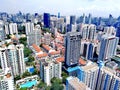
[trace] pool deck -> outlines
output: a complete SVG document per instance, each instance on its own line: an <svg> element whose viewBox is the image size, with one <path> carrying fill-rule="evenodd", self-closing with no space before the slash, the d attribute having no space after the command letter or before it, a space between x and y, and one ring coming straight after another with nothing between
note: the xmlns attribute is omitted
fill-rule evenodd
<svg viewBox="0 0 120 90"><path fill-rule="evenodd" d="M20 88L24 87L31 88L31 87L36 85L37 84L37 80L32 80L34 81L28 81L25 83L20 85Z"/></svg>
<svg viewBox="0 0 120 90"><path fill-rule="evenodd" d="M31 88L31 87L36 85L37 83L38 85L38 81L37 81L39 77L37 76L39 75L35 75L33 76L29 76L31 77L24 78L20 80L16 81L16 84L20 86L20 88L23 87Z"/></svg>

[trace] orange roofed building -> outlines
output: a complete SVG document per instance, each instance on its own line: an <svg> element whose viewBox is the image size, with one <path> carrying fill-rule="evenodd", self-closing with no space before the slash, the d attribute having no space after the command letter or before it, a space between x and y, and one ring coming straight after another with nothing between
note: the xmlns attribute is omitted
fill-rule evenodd
<svg viewBox="0 0 120 90"><path fill-rule="evenodd" d="M49 52L51 50L50 46L43 44L42 47L46 50L44 51Z"/></svg>
<svg viewBox="0 0 120 90"><path fill-rule="evenodd" d="M43 54L38 54L37 57L38 58L42 59L47 57L49 55L46 53L41 53Z"/></svg>
<svg viewBox="0 0 120 90"><path fill-rule="evenodd" d="M35 44L32 45L32 46L37 53L39 53L41 51L40 47L39 47Z"/></svg>
<svg viewBox="0 0 120 90"><path fill-rule="evenodd" d="M85 65L87 64L87 61L86 61L81 58L79 60L79 64L84 66Z"/></svg>
<svg viewBox="0 0 120 90"><path fill-rule="evenodd" d="M56 61L59 62L64 62L64 57L60 57L56 58Z"/></svg>
<svg viewBox="0 0 120 90"><path fill-rule="evenodd" d="M38 54L42 54L43 52L40 48L40 47L35 44L32 45L32 50L34 53L36 57Z"/></svg>
<svg viewBox="0 0 120 90"><path fill-rule="evenodd" d="M56 51L54 50L50 52L49 51L49 55L53 57L59 57L60 55L60 51Z"/></svg>

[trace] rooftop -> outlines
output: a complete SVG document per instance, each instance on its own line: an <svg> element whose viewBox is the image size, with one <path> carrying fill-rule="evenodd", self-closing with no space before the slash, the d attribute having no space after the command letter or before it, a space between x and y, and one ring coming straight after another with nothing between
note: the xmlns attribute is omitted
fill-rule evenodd
<svg viewBox="0 0 120 90"><path fill-rule="evenodd" d="M81 69L81 67L79 66L75 66L77 67L70 67L66 70L69 72L72 72L76 70Z"/></svg>
<svg viewBox="0 0 120 90"><path fill-rule="evenodd" d="M68 77L67 80L68 80L70 85L75 89L73 90L91 90L89 89L88 88L84 83L80 82L78 78L74 77Z"/></svg>
<svg viewBox="0 0 120 90"><path fill-rule="evenodd" d="M53 55L60 54L60 51L52 51L48 54Z"/></svg>
<svg viewBox="0 0 120 90"><path fill-rule="evenodd" d="M82 66L82 69L86 72L93 71L99 69L98 65L95 63L92 63L88 64L84 66Z"/></svg>
<svg viewBox="0 0 120 90"><path fill-rule="evenodd" d="M48 51L52 50L51 49L48 45L43 44L42 47Z"/></svg>
<svg viewBox="0 0 120 90"><path fill-rule="evenodd" d="M38 58L47 57L49 55L46 53L42 53L44 54L38 54L37 56Z"/></svg>
<svg viewBox="0 0 120 90"><path fill-rule="evenodd" d="M41 51L40 47L35 44L32 45L32 46L36 52L40 52Z"/></svg>
<svg viewBox="0 0 120 90"><path fill-rule="evenodd" d="M111 59L115 59L113 60L120 62L120 56L115 56Z"/></svg>
<svg viewBox="0 0 120 90"><path fill-rule="evenodd" d="M80 57L79 64L82 65L86 65L87 63L87 61L86 61L81 58Z"/></svg>
<svg viewBox="0 0 120 90"><path fill-rule="evenodd" d="M103 71L109 74L113 75L114 74L115 76L116 72L116 71L112 69L107 67L103 67L102 70Z"/></svg>
<svg viewBox="0 0 120 90"><path fill-rule="evenodd" d="M64 62L64 57L60 57L55 60L58 62Z"/></svg>

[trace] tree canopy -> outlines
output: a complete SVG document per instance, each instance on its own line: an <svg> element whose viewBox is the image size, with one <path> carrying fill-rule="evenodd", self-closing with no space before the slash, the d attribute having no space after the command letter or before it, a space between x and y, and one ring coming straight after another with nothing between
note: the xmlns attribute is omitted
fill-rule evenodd
<svg viewBox="0 0 120 90"><path fill-rule="evenodd" d="M28 71L25 71L25 73L23 73L22 77L24 78L28 76L32 76L31 75Z"/></svg>
<svg viewBox="0 0 120 90"><path fill-rule="evenodd" d="M26 86L25 88L20 88L20 90L27 90Z"/></svg>
<svg viewBox="0 0 120 90"><path fill-rule="evenodd" d="M20 75L18 75L14 78L15 82L16 80L20 80L21 79Z"/></svg>
<svg viewBox="0 0 120 90"><path fill-rule="evenodd" d="M23 37L19 39L19 41L22 45L23 43L25 47L27 44L27 38L25 37Z"/></svg>
<svg viewBox="0 0 120 90"><path fill-rule="evenodd" d="M63 90L64 88L62 84L57 83L53 83L50 89L51 90Z"/></svg>
<svg viewBox="0 0 120 90"><path fill-rule="evenodd" d="M65 85L66 81L66 79L68 76L69 75L65 72L62 72L62 81Z"/></svg>
<svg viewBox="0 0 120 90"><path fill-rule="evenodd" d="M24 56L27 57L32 53L32 50L28 49L30 48L24 47Z"/></svg>
<svg viewBox="0 0 120 90"><path fill-rule="evenodd" d="M62 84L62 80L58 78L55 78L55 77L51 79L52 86L51 86L50 90L63 90L63 88L64 88Z"/></svg>

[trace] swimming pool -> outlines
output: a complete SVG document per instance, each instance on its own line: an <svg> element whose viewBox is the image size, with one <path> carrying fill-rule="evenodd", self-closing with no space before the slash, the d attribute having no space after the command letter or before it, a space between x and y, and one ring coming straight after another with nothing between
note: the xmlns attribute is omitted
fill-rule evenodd
<svg viewBox="0 0 120 90"><path fill-rule="evenodd" d="M25 83L20 85L20 88L24 88L25 87L29 88L32 87L32 86L37 84L37 81L35 80L31 81L29 81Z"/></svg>

